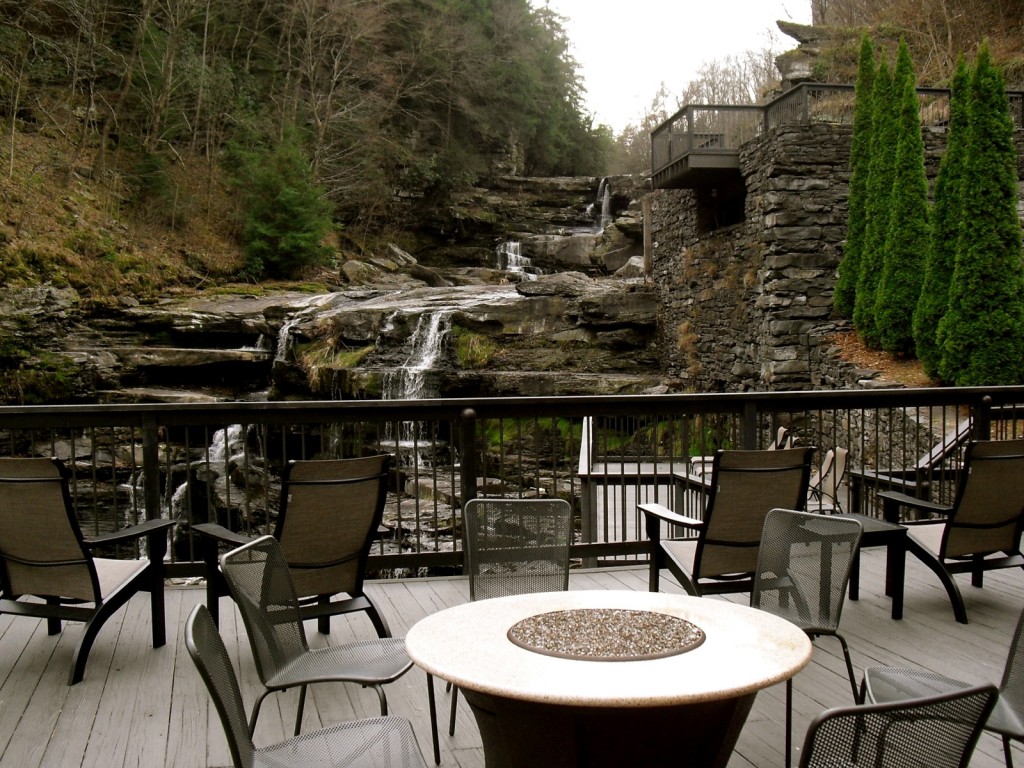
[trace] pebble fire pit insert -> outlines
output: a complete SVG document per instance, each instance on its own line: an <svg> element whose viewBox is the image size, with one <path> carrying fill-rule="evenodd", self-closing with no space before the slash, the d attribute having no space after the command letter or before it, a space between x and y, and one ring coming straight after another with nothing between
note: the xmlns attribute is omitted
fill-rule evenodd
<svg viewBox="0 0 1024 768"><path fill-rule="evenodd" d="M604 661L630 661L660 658L680 654L698 647L706 639L703 630L685 619L657 612L623 609L584 608L543 613L520 620L508 630L507 637L516 645L534 652L570 659Z"/></svg>

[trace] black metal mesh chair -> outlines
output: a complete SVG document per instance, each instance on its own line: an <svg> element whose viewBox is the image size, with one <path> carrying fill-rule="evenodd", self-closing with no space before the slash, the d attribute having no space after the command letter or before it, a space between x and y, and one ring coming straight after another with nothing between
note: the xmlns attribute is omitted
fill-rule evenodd
<svg viewBox="0 0 1024 768"><path fill-rule="evenodd" d="M1018 620L998 690L999 694L996 704L985 725L985 729L1002 737L1006 768L1013 768L1011 745L1012 740L1024 741L1024 611ZM862 700L871 703L884 703L904 699L928 696L969 688L969 683L921 669L877 666L866 669L862 686Z"/></svg>
<svg viewBox="0 0 1024 768"><path fill-rule="evenodd" d="M926 698L907 700L886 704L864 705L826 710L812 721L805 739L800 762L800 768L932 768L966 768L986 718L991 710L996 696L995 686L987 685Z"/></svg>
<svg viewBox="0 0 1024 768"><path fill-rule="evenodd" d="M270 536L263 536L221 556L221 569L240 611L253 651L259 677L266 689L256 700L248 731L253 732L263 700L269 693L301 686L295 728L296 736L300 732L307 685L319 682L354 682L374 689L379 696L381 715L387 715L387 701L382 685L398 678L411 668L412 663L405 651L404 640L397 638L379 638L316 649L309 649L302 623L299 606L288 567L277 540Z"/></svg>
<svg viewBox="0 0 1024 768"><path fill-rule="evenodd" d="M479 498L468 501L463 507L463 526L465 570L469 578L470 597L473 601L501 596L567 590L569 579L569 552L573 534L573 512L569 503L559 499L519 499ZM428 692L430 697L435 761L439 762L439 747L437 741L432 677L428 675ZM457 687L452 692L449 734L454 736L457 708Z"/></svg>
<svg viewBox="0 0 1024 768"><path fill-rule="evenodd" d="M838 630L853 561L857 553L863 527L857 520L774 508L765 519L751 597L751 606L783 618L803 629L812 640L828 634L837 638L842 647L854 701L858 701L858 688L847 642ZM792 678L786 681L786 766L790 764L791 742Z"/></svg>
<svg viewBox="0 0 1024 768"><path fill-rule="evenodd" d="M186 646L211 695L225 731L234 766L241 768L265 766L305 768L316 766L382 768L389 765L398 768L426 768L409 720L393 716L352 721L308 733L271 746L256 749L247 726L244 706L238 682L222 639L206 606L196 605L188 618L185 631Z"/></svg>

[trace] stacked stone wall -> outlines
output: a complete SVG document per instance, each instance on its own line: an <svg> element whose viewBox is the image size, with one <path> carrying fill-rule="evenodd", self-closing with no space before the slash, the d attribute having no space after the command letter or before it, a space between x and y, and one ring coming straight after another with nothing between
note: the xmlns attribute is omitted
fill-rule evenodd
<svg viewBox="0 0 1024 768"><path fill-rule="evenodd" d="M659 342L664 372L692 391L835 389L892 385L875 379L878 372L860 369L841 359L832 338L838 332L850 330L850 324L833 311L833 293L846 233L851 126L820 123L802 126L785 126L743 146L739 159L746 190L744 222L706 232L699 228L697 194L691 190L657 190L650 194L652 256L652 274L660 294ZM926 173L933 184L946 143L942 129L925 128ZM1016 137L1023 176L1024 172L1024 132L1018 131Z"/></svg>

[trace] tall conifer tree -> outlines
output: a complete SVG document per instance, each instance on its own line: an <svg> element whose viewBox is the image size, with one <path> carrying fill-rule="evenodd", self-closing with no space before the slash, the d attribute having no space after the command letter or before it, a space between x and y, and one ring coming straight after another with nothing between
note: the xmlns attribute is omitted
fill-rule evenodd
<svg viewBox="0 0 1024 768"><path fill-rule="evenodd" d="M941 348L938 342L938 327L948 308L949 302L949 287L954 268L956 252L959 241L962 216L962 188L968 124L967 100L971 73L965 60L961 57L952 82L946 153L942 160L936 181L932 214L931 240L922 288L914 316L914 336L917 355L929 376L938 378L941 355Z"/></svg>
<svg viewBox="0 0 1024 768"><path fill-rule="evenodd" d="M949 296L949 308L941 323L939 333L943 354L940 366L941 378L958 386L1006 385L1024 383L1024 266L1022 262L1021 227L1017 212L1018 195L1013 127L1002 75L992 66L986 43L979 52L970 87L968 140L964 166L962 224Z"/></svg>
<svg viewBox="0 0 1024 768"><path fill-rule="evenodd" d="M892 190L897 135L895 101L893 97L893 78L887 63L883 57L873 83L872 104L871 156L867 186L866 225L863 247L860 257L854 315L855 328L865 343L872 348L880 348L880 340L875 319L875 300L884 257L884 250L889 218L889 206Z"/></svg>
<svg viewBox="0 0 1024 768"><path fill-rule="evenodd" d="M869 36L864 35L861 42L859 65L855 89L855 107L850 159L851 171L848 204L848 228L843 258L839 266L834 301L837 311L847 317L853 317L860 262L866 226L866 195L871 153L870 146L872 131L872 91L876 69L873 44Z"/></svg>
<svg viewBox="0 0 1024 768"><path fill-rule="evenodd" d="M883 349L896 355L913 355L915 350L913 334L913 312L919 299L930 236L928 217L928 186L924 162L924 145L921 132L920 111L916 90L916 80L910 53L905 40L900 40L894 77L893 98L898 105L897 140L888 228L885 241L883 267L877 291L875 312L876 326Z"/></svg>

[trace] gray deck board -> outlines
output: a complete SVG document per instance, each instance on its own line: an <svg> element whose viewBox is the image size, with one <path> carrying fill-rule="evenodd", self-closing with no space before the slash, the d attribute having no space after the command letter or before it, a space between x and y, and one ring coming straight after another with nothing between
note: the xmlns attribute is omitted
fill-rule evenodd
<svg viewBox="0 0 1024 768"><path fill-rule="evenodd" d="M80 626L72 623L59 636L49 637L41 620L0 616L0 768L29 768L59 766L185 768L231 764L221 726L184 646L181 634L190 608L204 599L204 591L197 586L171 585L167 593L168 645L152 649L147 597L137 595L101 632L88 662L84 682L69 688L65 682ZM882 588L883 552L876 549L865 551L860 601L846 603L842 624L858 673L871 664L917 665L975 682L998 681L1014 625L1024 602L1024 574L1017 570L986 574L986 588L978 591L960 576L971 624L956 625L946 596L933 575L912 557L907 564L905 620L892 622ZM424 615L468 600L468 581L457 577L371 582L367 588L398 637ZM794 743L799 747L809 721L825 708L852 704L839 644L833 637L816 641L813 662L794 680ZM728 768L768 768L782 765L784 685L760 692ZM305 731L342 720L377 715L378 701L373 691L346 684L326 684L310 688L303 725ZM443 766L483 768L484 758L473 716L461 696L455 737L447 736L449 697L442 681L436 681ZM417 668L386 688L391 713L409 717L428 762L431 752L425 674ZM241 622L230 601L221 601L221 625L228 651L239 671L245 704L249 710L261 689ZM258 746L285 738L292 733L297 692L270 695L263 705L256 736ZM645 567L572 572L571 589L647 589ZM309 625L310 645L334 644L372 635L372 626L364 616L333 618L331 635L323 637ZM1003 765L1000 742L985 734L971 762L971 768L997 768ZM670 579L662 579L666 591L681 591ZM745 595L727 598L743 603Z"/></svg>

